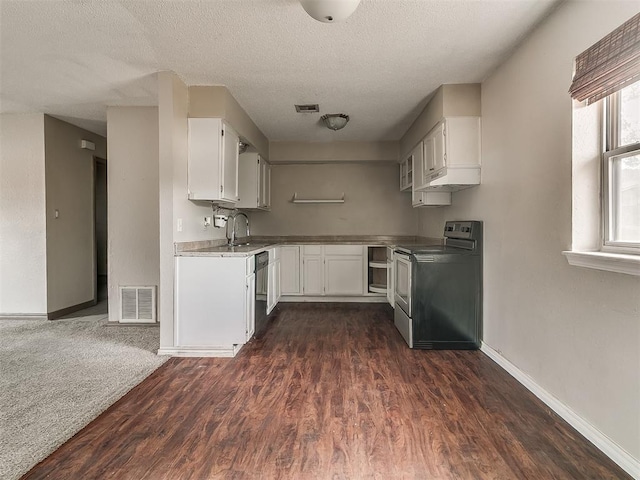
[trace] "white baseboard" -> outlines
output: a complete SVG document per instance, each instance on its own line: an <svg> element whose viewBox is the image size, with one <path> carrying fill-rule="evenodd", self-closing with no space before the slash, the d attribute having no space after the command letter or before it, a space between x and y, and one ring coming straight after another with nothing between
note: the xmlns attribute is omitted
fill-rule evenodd
<svg viewBox="0 0 640 480"><path fill-rule="evenodd" d="M28 314L16 313L12 314L8 313L6 314L0 314L0 320L37 320L39 321L44 320L48 320L47 314Z"/></svg>
<svg viewBox="0 0 640 480"><path fill-rule="evenodd" d="M157 353L159 355L167 355L177 357L235 357L242 345L235 345L237 346L223 347L180 347L160 348Z"/></svg>
<svg viewBox="0 0 640 480"><path fill-rule="evenodd" d="M279 301L285 303L292 303L297 302L301 303L308 302L316 302L323 303L327 302L336 303L387 303L387 299L386 296L357 296L353 297L345 296L300 296L288 295L286 296L282 296Z"/></svg>
<svg viewBox="0 0 640 480"><path fill-rule="evenodd" d="M499 353L483 342L480 350L493 360L574 428L588 440L636 480L640 479L640 461L632 456L565 404L544 389L531 378Z"/></svg>

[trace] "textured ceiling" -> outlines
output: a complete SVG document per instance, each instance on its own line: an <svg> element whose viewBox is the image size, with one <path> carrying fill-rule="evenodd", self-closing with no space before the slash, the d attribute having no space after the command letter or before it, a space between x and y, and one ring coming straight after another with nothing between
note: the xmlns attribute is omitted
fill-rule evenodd
<svg viewBox="0 0 640 480"><path fill-rule="evenodd" d="M106 105L157 105L155 71L174 70L187 85L225 85L270 140L287 141L362 141L399 140L439 84L481 82L537 22L549 12L557 0L363 0L354 14L342 24L322 24L309 17L296 0L120 1L100 0L0 1L0 107L3 112L45 112L105 135ZM348 113L352 119L345 129L334 133L319 126L319 115L325 113ZM321 114L296 114L293 103L320 103Z"/></svg>

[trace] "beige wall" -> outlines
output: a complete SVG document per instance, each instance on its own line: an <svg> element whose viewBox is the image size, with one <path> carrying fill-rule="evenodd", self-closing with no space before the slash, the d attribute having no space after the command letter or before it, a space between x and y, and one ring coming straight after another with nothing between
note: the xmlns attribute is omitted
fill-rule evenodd
<svg viewBox="0 0 640 480"><path fill-rule="evenodd" d="M108 145L109 154L108 163L108 229L109 247L108 252L109 316L111 321L119 321L119 287L128 285L137 286L158 286L160 282L159 261L159 158L158 109L154 107L109 107L107 111Z"/></svg>
<svg viewBox="0 0 640 480"><path fill-rule="evenodd" d="M394 163L338 163L330 164L272 165L271 194L272 208L270 212L256 212L251 214L252 235L415 235L416 212L411 207L410 193L400 193L398 183L398 166ZM343 191L345 195L345 204L294 204L290 201L296 191L300 198L341 198Z"/></svg>
<svg viewBox="0 0 640 480"><path fill-rule="evenodd" d="M94 155L106 159L106 138L46 115L44 115L45 147L47 255L48 313L94 300L95 296L96 270L94 223ZM84 139L96 144L95 151L80 148L80 142ZM57 209L59 213L58 219L54 213Z"/></svg>
<svg viewBox="0 0 640 480"><path fill-rule="evenodd" d="M640 277L569 266L561 252L570 248L572 241L571 173L572 169L572 103L567 91L572 76L573 58L638 12L638 2L567 2L551 15L482 86L483 149L482 186L453 194L453 206L423 215L421 233L434 236L441 231L443 219L479 219L485 222L485 274L484 341L524 372L545 389L638 460L640 453Z"/></svg>
<svg viewBox="0 0 640 480"><path fill-rule="evenodd" d="M180 140L182 144L186 145L186 138L188 98L188 89L173 72L159 72L158 77L159 152L159 223L160 283L158 294L158 318L160 322L160 347L171 347L174 343L173 317L174 257L173 237L175 229L175 218L173 210L173 202L174 190L173 182L174 160L174 143Z"/></svg>
<svg viewBox="0 0 640 480"><path fill-rule="evenodd" d="M12 314L43 315L47 313L45 188L44 114L1 114L0 119L0 315Z"/></svg>
<svg viewBox="0 0 640 480"><path fill-rule="evenodd" d="M325 143L313 142L271 142L269 146L269 163L324 162L357 161L398 161L398 142L329 142Z"/></svg>

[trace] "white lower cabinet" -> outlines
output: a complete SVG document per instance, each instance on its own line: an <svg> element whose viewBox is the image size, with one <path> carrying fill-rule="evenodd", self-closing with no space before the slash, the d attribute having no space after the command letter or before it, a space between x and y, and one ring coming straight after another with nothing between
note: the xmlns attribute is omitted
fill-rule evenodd
<svg viewBox="0 0 640 480"><path fill-rule="evenodd" d="M234 354L238 346L247 342L253 334L255 318L255 279L253 271L253 257L176 257L175 303L175 344L177 348L192 349L211 354Z"/></svg>
<svg viewBox="0 0 640 480"><path fill-rule="evenodd" d="M319 256L308 257L310 256L303 256L303 291L304 295L323 295L324 291L323 287L324 283L323 276L323 258Z"/></svg>
<svg viewBox="0 0 640 480"><path fill-rule="evenodd" d="M297 246L284 246L280 247L281 251L281 295L302 295L301 268L301 264L300 263L301 257L300 253L301 247L296 245Z"/></svg>
<svg viewBox="0 0 640 480"><path fill-rule="evenodd" d="M281 292L281 280L280 269L281 265L280 252L280 247L277 247L270 250L269 251L268 277L267 296L267 314L270 314L280 300Z"/></svg>
<svg viewBox="0 0 640 480"><path fill-rule="evenodd" d="M364 295L363 254L358 256L352 255L345 256L333 255L326 255L324 259L324 268L325 272L324 279L324 294L332 296L349 295Z"/></svg>
<svg viewBox="0 0 640 480"><path fill-rule="evenodd" d="M364 265L364 247L360 245L303 245L301 249L302 253L302 294L308 296L359 296L365 294Z"/></svg>
<svg viewBox="0 0 640 480"><path fill-rule="evenodd" d="M256 289L255 274L252 274L246 278L245 288L247 292L245 296L245 312L246 334L246 341L249 341L253 336L255 332L255 297Z"/></svg>
<svg viewBox="0 0 640 480"><path fill-rule="evenodd" d="M387 247L387 260L388 264L387 273L387 299L389 304L393 307L395 307L395 286L394 255L395 255L393 247Z"/></svg>

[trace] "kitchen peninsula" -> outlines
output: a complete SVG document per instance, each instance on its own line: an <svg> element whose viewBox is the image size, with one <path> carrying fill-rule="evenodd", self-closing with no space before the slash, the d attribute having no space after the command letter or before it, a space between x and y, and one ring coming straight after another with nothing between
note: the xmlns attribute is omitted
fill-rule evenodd
<svg viewBox="0 0 640 480"><path fill-rule="evenodd" d="M391 258L393 245L429 242L438 243L440 239L405 236L274 236L245 238L242 245L229 246L221 240L177 243L175 247L176 275L175 348L162 352L178 356L234 356L254 335L258 311L266 303L267 314L271 312L279 301L294 302L388 302L393 306L393 272ZM265 279L261 280L256 259L263 251L268 253L269 261Z"/></svg>

